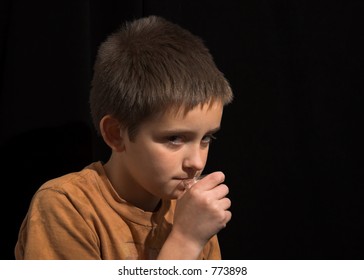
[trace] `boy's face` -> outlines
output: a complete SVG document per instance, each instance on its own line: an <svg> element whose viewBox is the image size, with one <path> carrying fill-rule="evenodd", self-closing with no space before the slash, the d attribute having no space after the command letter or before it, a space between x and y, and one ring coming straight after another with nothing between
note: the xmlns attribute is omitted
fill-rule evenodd
<svg viewBox="0 0 364 280"><path fill-rule="evenodd" d="M125 149L120 155L123 167L121 172L128 176L122 176L128 180L122 183L133 195L137 194L139 201L147 200L152 198L178 199L185 191L183 179L191 178L204 169L208 155L209 145L213 138L213 134L219 129L223 112L223 105L219 102L215 102L210 106L207 104L202 106L198 106L184 114L183 110L170 112L160 115L146 121L139 127L138 132L133 142L125 138Z"/></svg>

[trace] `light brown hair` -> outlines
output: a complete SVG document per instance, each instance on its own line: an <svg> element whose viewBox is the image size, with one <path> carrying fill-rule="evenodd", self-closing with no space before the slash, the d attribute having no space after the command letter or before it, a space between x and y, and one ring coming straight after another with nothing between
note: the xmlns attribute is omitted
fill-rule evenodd
<svg viewBox="0 0 364 280"><path fill-rule="evenodd" d="M125 23L105 40L99 48L94 67L94 72L90 97L90 105L92 118L97 131L99 132L99 122L105 115L109 114L118 119L124 128L127 128L131 140L135 134L140 123L151 115L163 112L174 107L189 110L200 104L204 104L213 101L220 101L225 105L231 102L233 98L232 91L228 82L222 73L217 68L209 51L201 39L183 28L160 17L150 16Z"/></svg>

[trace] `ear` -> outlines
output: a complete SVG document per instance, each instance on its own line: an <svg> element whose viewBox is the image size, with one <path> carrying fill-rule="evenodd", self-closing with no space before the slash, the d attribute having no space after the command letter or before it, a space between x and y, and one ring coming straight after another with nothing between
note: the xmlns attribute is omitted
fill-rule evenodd
<svg viewBox="0 0 364 280"><path fill-rule="evenodd" d="M120 122L115 118L110 115L105 115L100 122L100 130L103 138L106 144L113 150L117 152L121 152L125 150L124 140L123 133Z"/></svg>

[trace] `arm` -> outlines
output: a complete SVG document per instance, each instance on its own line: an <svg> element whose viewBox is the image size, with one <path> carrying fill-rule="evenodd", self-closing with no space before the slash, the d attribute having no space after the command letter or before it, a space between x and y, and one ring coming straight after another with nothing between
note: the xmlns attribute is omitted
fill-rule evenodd
<svg viewBox="0 0 364 280"><path fill-rule="evenodd" d="M231 218L231 212L228 210L231 204L230 200L226 196L228 193L227 185L221 184L224 180L224 175L220 172L214 172L196 183L178 200L174 216L174 222L172 230L161 250L158 259L198 259L198 258L207 242L223 228Z"/></svg>
<svg viewBox="0 0 364 280"><path fill-rule="evenodd" d="M92 230L65 194L49 189L45 189L37 193L33 199L27 215L21 227L18 242L15 249L16 259L38 259L42 260L53 259L84 259L100 259L100 255L98 245L98 239Z"/></svg>

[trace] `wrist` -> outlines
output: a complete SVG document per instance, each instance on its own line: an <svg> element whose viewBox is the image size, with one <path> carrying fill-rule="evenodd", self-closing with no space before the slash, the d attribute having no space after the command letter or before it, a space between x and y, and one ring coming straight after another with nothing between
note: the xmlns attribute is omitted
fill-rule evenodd
<svg viewBox="0 0 364 280"><path fill-rule="evenodd" d="M197 241L175 230L172 230L165 242L159 254L158 259L170 259L191 260L198 259L203 249L204 245Z"/></svg>

